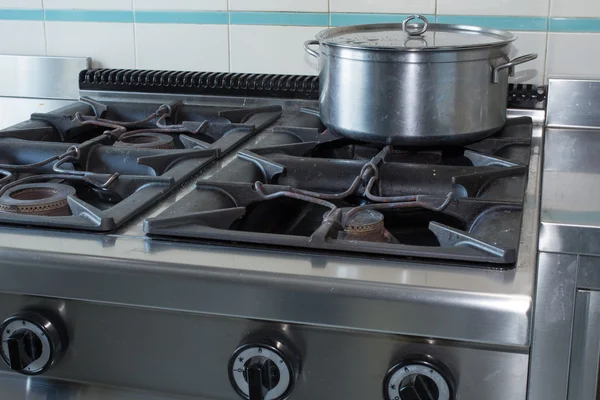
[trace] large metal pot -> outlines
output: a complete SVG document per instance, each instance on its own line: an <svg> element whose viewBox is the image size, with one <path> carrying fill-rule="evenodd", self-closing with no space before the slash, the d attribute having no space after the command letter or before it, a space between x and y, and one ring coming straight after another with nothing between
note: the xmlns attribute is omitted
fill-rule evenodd
<svg viewBox="0 0 600 400"><path fill-rule="evenodd" d="M500 129L506 121L507 87L509 75L513 74L513 66L536 59L538 54L530 54L510 60L508 56L516 36L508 32L477 27L428 23L426 18L420 15L407 18L402 24L373 24L328 29L319 33L316 40L308 40L304 45L306 52L319 59L320 79L320 115L323 122L329 129L343 136L361 141L403 145L430 145L466 143L482 139ZM408 23L415 19L421 19L422 23ZM319 44L319 52L309 46Z"/></svg>

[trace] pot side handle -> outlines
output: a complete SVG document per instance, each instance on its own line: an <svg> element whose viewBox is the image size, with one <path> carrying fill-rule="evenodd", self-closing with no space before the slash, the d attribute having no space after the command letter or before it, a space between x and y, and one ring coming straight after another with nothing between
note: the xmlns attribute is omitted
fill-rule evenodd
<svg viewBox="0 0 600 400"><path fill-rule="evenodd" d="M309 40L304 42L304 48L307 53L318 60L319 58L319 52L309 47L311 46L320 44L319 43L319 41L315 40Z"/></svg>
<svg viewBox="0 0 600 400"><path fill-rule="evenodd" d="M538 54L534 53L530 53L532 54L523 55L503 64L496 66L493 71L492 83L496 84L499 83L499 72L505 69L509 68L509 76L514 76L514 66L528 62L537 59Z"/></svg>

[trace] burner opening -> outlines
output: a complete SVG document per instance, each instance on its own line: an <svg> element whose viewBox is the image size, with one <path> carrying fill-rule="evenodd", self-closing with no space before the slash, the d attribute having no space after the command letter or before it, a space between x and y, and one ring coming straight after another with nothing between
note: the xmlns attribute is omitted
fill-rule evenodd
<svg viewBox="0 0 600 400"><path fill-rule="evenodd" d="M431 246L435 247L440 246L439 240L433 232L429 230L429 223L433 221L459 230L468 231L469 229L466 223L455 217L447 214L424 209L391 210L383 211L386 227L393 236L401 243L406 245L427 246Z"/></svg>
<svg viewBox="0 0 600 400"><path fill-rule="evenodd" d="M23 189L10 193L10 197L17 200L29 201L36 200L40 200L50 198L58 193L55 189L44 187L35 188Z"/></svg>
<svg viewBox="0 0 600 400"><path fill-rule="evenodd" d="M127 136L127 134L120 140L115 142L113 146L120 147L152 148L155 149L171 149L175 148L173 139L170 135L157 133L141 133Z"/></svg>
<svg viewBox="0 0 600 400"><path fill-rule="evenodd" d="M247 206L247 212L245 216L234 222L229 229L233 230L262 233L290 235L309 237L318 229L323 220L323 214L329 210L325 207L295 199L284 197L260 202Z"/></svg>

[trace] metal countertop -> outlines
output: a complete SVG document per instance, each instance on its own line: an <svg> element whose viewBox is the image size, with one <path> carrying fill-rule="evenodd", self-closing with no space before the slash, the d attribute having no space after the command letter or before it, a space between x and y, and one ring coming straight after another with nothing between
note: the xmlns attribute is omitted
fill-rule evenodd
<svg viewBox="0 0 600 400"><path fill-rule="evenodd" d="M51 111L71 103L78 98L78 75L80 71L91 67L91 59L86 57L60 57L0 55L0 76L6 77L0 80L0 129L13 125L28 119L31 114L37 112L42 113Z"/></svg>
<svg viewBox="0 0 600 400"><path fill-rule="evenodd" d="M550 96L548 106L548 127L545 134L545 142L542 189L541 220L539 250L546 252L568 253L584 255L600 255L600 111L600 81L568 80L551 80L549 90Z"/></svg>

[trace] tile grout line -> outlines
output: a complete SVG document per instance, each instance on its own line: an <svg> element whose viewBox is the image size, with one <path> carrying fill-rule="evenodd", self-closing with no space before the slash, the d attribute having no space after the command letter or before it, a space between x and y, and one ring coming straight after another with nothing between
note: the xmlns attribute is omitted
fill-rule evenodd
<svg viewBox="0 0 600 400"><path fill-rule="evenodd" d="M545 85L547 81L548 65L549 42L550 34L550 23L551 5L553 0L548 0L547 17L546 32L545 49L544 56L543 75L542 80Z"/></svg>
<svg viewBox="0 0 600 400"><path fill-rule="evenodd" d="M46 14L45 9L44 0L41 0L43 17L43 22L44 40L44 44L45 56L48 56L48 46L47 33Z"/></svg>
<svg viewBox="0 0 600 400"><path fill-rule="evenodd" d="M228 49L228 72L232 72L232 48L231 37L232 39L231 30L231 19L230 0L227 0L227 9L228 27L227 31L228 39L227 37Z"/></svg>
<svg viewBox="0 0 600 400"><path fill-rule="evenodd" d="M137 0L131 0L131 6L133 21L132 27L133 31L134 56L134 68L137 69L138 67L138 57L137 36L137 32L135 6L135 1Z"/></svg>

